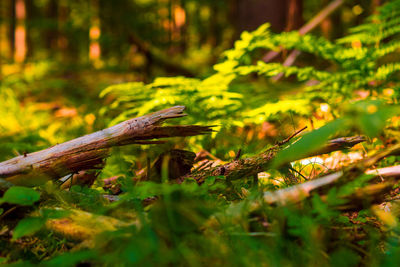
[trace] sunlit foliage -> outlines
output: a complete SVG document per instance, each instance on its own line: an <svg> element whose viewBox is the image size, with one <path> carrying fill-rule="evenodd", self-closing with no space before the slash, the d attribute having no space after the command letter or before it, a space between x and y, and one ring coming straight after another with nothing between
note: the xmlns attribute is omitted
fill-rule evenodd
<svg viewBox="0 0 400 267"><path fill-rule="evenodd" d="M355 194L373 178L369 175L360 175L356 169L335 186L292 205L269 205L263 202L263 194L314 178L312 170L300 162L282 165L307 155L316 150L331 137L359 134L367 136L369 143L359 149L374 151L399 141L399 63L400 1L396 0L386 4L365 23L350 30L350 34L333 41L310 34L300 35L298 31L273 33L268 23L251 32L243 32L233 48L224 52L210 75L201 78L177 77L159 77L148 83L124 78L102 90L99 99L85 101L103 88L100 71L94 79L96 91L83 90L85 72L81 72L80 83L59 78L70 74L54 62L27 64L23 70L10 65L0 87L0 159L5 160L19 154L35 151L134 117L175 105L186 105L189 116L181 119L182 123L206 125L215 125L213 135L171 141L163 145L149 145L114 149L97 181L91 187L72 185L66 190L59 190L59 181L51 181L35 188L13 186L0 196L0 263L10 263L20 266L72 266L89 264L103 266L260 266L397 266L399 261L399 204L394 202L388 207L371 206L369 198L358 204L365 209L342 212L341 208L353 204L348 196ZM233 160L239 148L246 150L242 158L254 154L287 136L299 124L316 127L285 144L267 167L266 178L258 181L247 174L235 181L228 181L223 175L207 177L200 187L192 178L180 183L167 183L168 168L162 167L162 183L132 181L140 170L160 152L172 148L187 148L198 151L202 149L220 162ZM119 51L113 40L129 29L126 25L133 21L140 27L152 19L153 4L157 2L159 12L167 16L166 1L141 0L130 2L126 9L144 11L137 17L124 18L129 22L111 31L111 22L92 38L108 44L101 52L105 58L130 50L125 47ZM262 57L270 51L301 51L302 64L288 66L277 62L263 62ZM83 2L73 1L72 28L86 27L91 19L76 12ZM113 192L105 187L102 178L115 177L121 192L112 203L108 199ZM167 38L155 31L147 38L161 47L167 46ZM184 25L185 15L177 6L169 10L176 13L175 25ZM289 185L284 178L298 166L298 180ZM263 126L273 132L278 121L280 134L271 134L274 140L268 139ZM392 156L379 163L393 165L399 162L398 156ZM47 229L56 229L57 224L65 226L61 236ZM189 11L196 12L197 2L188 0ZM93 60L97 69L102 66L99 53ZM200 14L209 19L209 9L201 9ZM58 92L63 92L64 102L55 99ZM323 118L314 125L312 121L319 113ZM145 36L149 34L144 27L138 33ZM182 59L187 67L191 58ZM116 17L107 17L105 21L112 22ZM9 213L21 215L10 219ZM150 47L156 55L159 48ZM32 94L37 101L29 101ZM282 124L290 120L289 127Z"/></svg>

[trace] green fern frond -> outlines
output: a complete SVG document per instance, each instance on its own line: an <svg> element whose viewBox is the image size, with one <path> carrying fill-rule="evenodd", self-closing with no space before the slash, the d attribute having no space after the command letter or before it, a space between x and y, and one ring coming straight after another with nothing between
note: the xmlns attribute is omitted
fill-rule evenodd
<svg viewBox="0 0 400 267"><path fill-rule="evenodd" d="M395 73L400 71L400 63L387 56L398 52L400 45L399 37L400 29L400 0L395 0L381 7L378 14L371 16L365 24L353 28L349 35L332 42L323 38L310 35L301 35L297 32L272 33L268 22L252 32L243 32L233 48L224 53L222 61L214 66L215 74L203 80L199 79L179 77L171 78L158 78L152 83L146 85L142 83L132 83L113 86L104 90L101 96L111 94L118 95L110 108L116 109L120 108L124 110L114 122L125 119L129 116L140 115L164 107L178 104L188 106L191 113L195 115L197 122L220 123L227 125L241 125L244 121L258 123L269 118L289 111L305 117L312 112L310 107L315 98L333 104L351 99L353 92L357 90L380 90L388 86L395 88ZM277 50L282 48L289 50L295 49L312 55L330 67L319 69L313 65L297 66L285 66L280 63L265 63L258 57L269 50ZM276 76L281 73L285 77L296 78L297 83L292 83L292 88L296 88L297 95L283 101L275 95L279 93L268 83L263 84L263 90L258 90L260 80ZM265 101L249 101L247 96L251 94L254 99L262 99Z"/></svg>

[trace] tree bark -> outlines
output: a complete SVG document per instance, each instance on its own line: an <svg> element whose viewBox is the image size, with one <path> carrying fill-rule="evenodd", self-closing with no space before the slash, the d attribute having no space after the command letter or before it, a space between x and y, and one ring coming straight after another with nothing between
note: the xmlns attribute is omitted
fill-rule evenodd
<svg viewBox="0 0 400 267"><path fill-rule="evenodd" d="M400 175L400 167L396 166L375 170L367 171L365 172L366 169L371 167L379 161L387 156L400 154L400 145L396 145L386 150L378 153L338 172L332 173L322 177L300 184L286 188L271 192L264 193L264 201L268 204L282 204L297 203L305 198L309 197L312 193L317 191L321 195L325 194L329 189L338 184L348 182L356 178L364 173L374 175L381 178L398 178ZM380 184L373 184L356 190L352 195L346 196L344 198L361 200L365 196L362 193L366 194L374 201L382 200L383 194L394 185L394 181L388 180ZM356 206L347 204L342 207L342 209L347 209Z"/></svg>
<svg viewBox="0 0 400 267"><path fill-rule="evenodd" d="M75 173L82 170L92 169L96 169L108 155L110 147L132 144L144 144L159 143L163 141L151 140L151 139L168 137L185 136L191 136L209 133L212 129L208 126L196 126L192 125L174 126L161 126L162 122L168 119L186 116L183 112L185 106L176 106L171 108L160 111L126 121L106 129L87 135L78 138L37 152L22 155L0 163L0 178L6 178L6 180L15 184L28 185L34 185L43 181L38 178L43 177L45 181L51 178L56 179L71 173Z"/></svg>
<svg viewBox="0 0 400 267"><path fill-rule="evenodd" d="M279 152L282 145L289 141L288 137L285 141L273 146L262 153L254 157L243 159L234 160L234 161L226 164L199 171L194 170L192 173L181 178L181 180L189 178L195 179L199 184L203 183L206 178L212 176L225 176L227 180L234 180L246 177L250 177L262 171L271 163L277 152ZM361 136L356 136L352 137L347 137L331 140L323 147L317 151L310 153L307 157L328 153L339 150L349 148L361 142L365 141L365 138Z"/></svg>

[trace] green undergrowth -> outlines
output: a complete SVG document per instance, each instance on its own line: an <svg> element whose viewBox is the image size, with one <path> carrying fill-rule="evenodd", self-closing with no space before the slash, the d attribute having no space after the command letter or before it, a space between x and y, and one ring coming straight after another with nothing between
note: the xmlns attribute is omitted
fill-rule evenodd
<svg viewBox="0 0 400 267"><path fill-rule="evenodd" d="M360 204L344 198L356 193L374 180L369 176L350 173L344 180L328 189L315 193L296 204L266 204L263 195L314 178L317 167L311 169L298 160L317 150L331 138L363 134L368 141L350 151L346 150L335 156L355 154L365 157L399 142L399 63L400 1L390 1L363 24L350 30L345 37L332 41L309 34L301 36L298 32L272 33L267 23L252 32L243 32L233 48L225 52L211 75L205 78L159 77L150 83L137 82L117 83L106 88L100 80L86 95L84 78L69 81L59 78L68 72L53 72L54 62L32 64L32 69L5 78L0 88L0 159L5 160L19 154L32 152L125 120L175 105L185 105L189 116L175 120L170 124L214 125L214 132L209 135L187 138L173 138L163 145L149 145L115 148L98 178L91 187L74 185L61 191L57 182L51 181L33 188L13 186L0 197L0 263L16 266L86 266L226 266L398 266L400 254L399 204L395 199L399 190L396 184L388 196L395 200L376 206L367 196ZM234 160L238 150L242 148L242 158L253 156L281 141L304 125L310 128L282 146L273 161L267 166L264 178L245 175L236 181L227 181L224 175L208 177L201 186L190 178L180 184L168 182L168 170L165 165L161 171L163 183L133 182L137 172L163 152L173 148L208 152L222 162ZM280 49L301 51L298 65L285 66L277 61L267 63L260 60L267 51ZM102 179L117 176L121 192L112 203L107 198L113 192L105 187ZM398 155L384 158L375 168L399 164ZM60 233L54 226L54 221L62 224L77 223L68 228L71 232ZM63 99L52 99L50 87L65 95ZM321 165L319 175L334 171ZM270 80L281 72L283 76L278 83ZM296 176L296 182L288 182L288 175ZM357 206L344 211L343 206ZM37 89L41 85L46 86L43 91ZM32 94L35 101L28 101Z"/></svg>

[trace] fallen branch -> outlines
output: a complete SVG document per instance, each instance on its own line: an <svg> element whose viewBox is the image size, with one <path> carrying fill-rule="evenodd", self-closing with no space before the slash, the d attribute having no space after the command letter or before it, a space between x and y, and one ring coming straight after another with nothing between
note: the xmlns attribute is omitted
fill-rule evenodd
<svg viewBox="0 0 400 267"><path fill-rule="evenodd" d="M71 173L75 173L84 170L101 168L104 160L109 154L109 149L114 146L119 146L131 144L146 144L159 143L163 141L153 141L152 139L169 137L184 136L193 136L207 133L211 131L210 126L196 126L192 125L176 126L160 126L165 120L175 118L186 116L183 112L185 106L176 106L171 108L163 110L126 121L111 127L37 152L22 155L0 163L0 177L14 184L25 185L35 185L49 179L57 179Z"/></svg>
<svg viewBox="0 0 400 267"><path fill-rule="evenodd" d="M366 174L377 175L375 176L380 177L384 179L387 178L399 178L400 176L400 165L396 165L396 166L387 167L378 169L370 170L367 171Z"/></svg>
<svg viewBox="0 0 400 267"><path fill-rule="evenodd" d="M234 180L246 177L250 177L264 170L271 161L280 150L281 146L289 141L288 137L283 142L279 142L278 144L273 146L264 152L254 157L236 160L221 166L212 167L207 169L202 169L199 171L194 170L192 173L181 178L181 180L189 178L195 179L199 184L203 183L206 178L212 176L225 176L227 180ZM353 137L347 137L330 140L325 146L318 150L307 155L309 157L344 149L349 148L361 142L365 141L365 138L361 136L355 136ZM292 134L291 138L295 136Z"/></svg>
<svg viewBox="0 0 400 267"><path fill-rule="evenodd" d="M323 147L315 152L308 155L308 157L324 154L329 153L335 151L351 148L352 147L359 143L366 141L366 138L363 136L354 136L350 137L346 137L338 138L328 141L328 143Z"/></svg>
<svg viewBox="0 0 400 267"><path fill-rule="evenodd" d="M364 171L368 168L372 166L385 157L392 155L400 155L400 144L388 149L351 166L341 171L337 172L300 184L272 192L268 192L264 193L264 201L268 204L280 204L297 203L308 197L314 192L318 190L319 194L322 190L326 191L341 182L348 182L354 179L363 173L375 175L383 178L396 177L400 177L400 166L396 166L392 167L369 171ZM373 185L360 189L347 198L359 199L363 197L363 193L369 194L369 197L375 196L375 200L381 199L382 195L379 194L389 189L394 185L394 181L388 181L380 185ZM351 206L343 206L342 208L354 206L354 202Z"/></svg>
<svg viewBox="0 0 400 267"><path fill-rule="evenodd" d="M156 160L148 166L137 173L135 180L141 181L145 181L162 182L162 171L163 167L167 167L168 173L168 179L173 180L177 179L189 173L193 166L196 154L192 152L183 150L173 149L174 150L167 151L158 156Z"/></svg>

